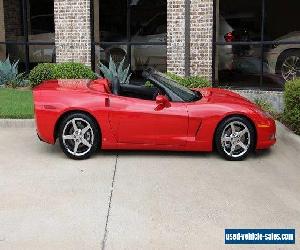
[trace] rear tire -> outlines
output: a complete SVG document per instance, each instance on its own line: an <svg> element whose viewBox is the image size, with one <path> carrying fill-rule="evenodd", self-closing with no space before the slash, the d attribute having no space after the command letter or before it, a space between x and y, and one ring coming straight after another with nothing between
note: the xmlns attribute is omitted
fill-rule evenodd
<svg viewBox="0 0 300 250"><path fill-rule="evenodd" d="M87 159L99 149L100 135L98 127L95 121L89 116L85 114L81 113L73 113L64 118L60 124L58 134L60 145L62 149L66 156L72 159L79 160Z"/></svg>
<svg viewBox="0 0 300 250"><path fill-rule="evenodd" d="M227 160L234 161L240 161L245 159L249 154L249 153L253 151L255 146L255 130L252 124L245 118L237 116L233 116L235 117L230 117L221 122L216 131L215 140L216 149L221 156Z"/></svg>

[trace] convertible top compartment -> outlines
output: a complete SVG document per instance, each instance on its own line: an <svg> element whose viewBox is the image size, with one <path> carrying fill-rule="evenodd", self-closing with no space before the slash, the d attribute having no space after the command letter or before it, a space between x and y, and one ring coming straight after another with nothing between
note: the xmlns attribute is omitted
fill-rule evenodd
<svg viewBox="0 0 300 250"><path fill-rule="evenodd" d="M88 86L90 89L104 93L111 93L110 86L110 84L108 80L106 79L96 79L98 80L91 81L88 85Z"/></svg>
<svg viewBox="0 0 300 250"><path fill-rule="evenodd" d="M35 91L42 90L89 90L87 89L104 93L110 93L110 89L108 80L104 79L91 80L87 79L59 79L55 80L48 80L43 82L39 85L34 88Z"/></svg>

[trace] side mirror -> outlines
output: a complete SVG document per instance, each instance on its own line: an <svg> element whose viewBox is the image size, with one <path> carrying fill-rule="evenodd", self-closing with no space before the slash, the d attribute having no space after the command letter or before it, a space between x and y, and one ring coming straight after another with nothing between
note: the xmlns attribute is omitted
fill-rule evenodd
<svg viewBox="0 0 300 250"><path fill-rule="evenodd" d="M168 98L166 96L162 95L158 95L156 98L156 103L161 106L166 107L170 107L170 103Z"/></svg>

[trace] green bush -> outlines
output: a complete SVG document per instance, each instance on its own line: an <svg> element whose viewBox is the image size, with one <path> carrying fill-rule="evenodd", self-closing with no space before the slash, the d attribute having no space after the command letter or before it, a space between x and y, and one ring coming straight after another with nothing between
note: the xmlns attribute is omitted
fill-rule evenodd
<svg viewBox="0 0 300 250"><path fill-rule="evenodd" d="M88 67L80 63L69 62L71 63L66 63L56 64L56 65L53 70L53 77L56 79L95 79L97 78L96 74Z"/></svg>
<svg viewBox="0 0 300 250"><path fill-rule="evenodd" d="M66 63L54 64L48 63L44 63L40 64L37 66L30 72L29 79L32 87L36 86L45 80L56 79L96 79L97 77L95 73L88 67L80 63L77 63L70 62Z"/></svg>
<svg viewBox="0 0 300 250"><path fill-rule="evenodd" d="M189 88L197 88L210 87L212 86L207 79L203 78L205 77L198 76L182 77L172 73L168 72L167 74L166 72L167 77L168 77L180 84Z"/></svg>
<svg viewBox="0 0 300 250"><path fill-rule="evenodd" d="M34 68L30 71L29 78L30 84L32 87L36 86L42 82L43 81L47 80L54 79L53 72L56 65L55 64L47 63L43 63L39 64Z"/></svg>
<svg viewBox="0 0 300 250"><path fill-rule="evenodd" d="M284 122L286 123L288 127L289 127L298 134L300 135L300 79L295 79L297 80L290 81L285 84L285 88L284 97L285 107L283 117Z"/></svg>

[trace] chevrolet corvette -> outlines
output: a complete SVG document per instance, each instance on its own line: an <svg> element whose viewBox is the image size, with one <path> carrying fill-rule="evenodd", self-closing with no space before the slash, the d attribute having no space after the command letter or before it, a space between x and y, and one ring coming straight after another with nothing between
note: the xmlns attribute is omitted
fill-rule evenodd
<svg viewBox="0 0 300 250"><path fill-rule="evenodd" d="M253 103L233 92L224 89L210 88L189 89L178 84L161 73L154 70L144 71L145 80L151 85L120 84L116 78L110 82L106 79L88 80L52 80L46 81L34 88L34 104L37 133L40 140L53 145L58 138L61 147L66 156L76 160L87 159L99 149L106 150L112 149L123 150L153 150L210 152L214 150L218 151L221 156L228 160L243 160L254 150L270 148L276 141L276 128L275 121L266 113Z"/></svg>

